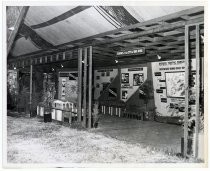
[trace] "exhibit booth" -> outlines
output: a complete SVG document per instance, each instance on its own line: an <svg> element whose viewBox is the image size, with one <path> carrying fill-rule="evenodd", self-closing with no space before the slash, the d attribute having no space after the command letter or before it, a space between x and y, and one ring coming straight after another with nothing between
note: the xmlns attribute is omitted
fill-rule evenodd
<svg viewBox="0 0 210 171"><path fill-rule="evenodd" d="M11 39L8 44L8 91L14 97L25 95L21 99L26 99L27 112L32 117L35 110L35 115L43 117L47 114L53 120L71 125L75 122L79 124L84 128L92 128L93 124L98 122L99 114L114 117L134 119L145 121L165 122L163 123L184 125L184 156L187 156L187 144L190 133L188 128L194 131L196 136L195 149L195 156L198 156L198 134L203 123L204 111L204 7L173 7L173 10L162 10L168 7L155 7L161 12L154 15L144 15L135 7L124 8L123 6L115 7L98 7L92 6L82 7L78 6L81 11L65 13L64 8L59 8L57 13L63 13L54 20L42 23L45 19L36 10L42 9L47 17L53 7L22 7L22 19L19 23L19 32L11 33ZM110 17L103 17L98 10L106 11ZM26 88L19 88L23 85L27 85Z"/></svg>

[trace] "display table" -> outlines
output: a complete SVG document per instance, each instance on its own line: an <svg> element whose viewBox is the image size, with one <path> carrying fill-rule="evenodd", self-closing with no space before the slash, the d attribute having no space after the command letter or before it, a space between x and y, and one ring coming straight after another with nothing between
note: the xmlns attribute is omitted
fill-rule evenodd
<svg viewBox="0 0 210 171"><path fill-rule="evenodd" d="M54 100L51 107L51 112L52 120L56 120L59 121L64 122L65 119L67 119L70 124L72 122L72 118L78 117L77 116L77 111L76 104L69 102L64 102L60 100ZM40 105L38 105L37 108L37 115L43 117L44 115L44 106Z"/></svg>

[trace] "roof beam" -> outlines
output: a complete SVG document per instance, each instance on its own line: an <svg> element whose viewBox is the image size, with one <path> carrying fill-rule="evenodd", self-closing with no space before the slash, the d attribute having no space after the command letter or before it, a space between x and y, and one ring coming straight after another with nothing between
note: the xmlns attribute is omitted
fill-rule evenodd
<svg viewBox="0 0 210 171"><path fill-rule="evenodd" d="M93 46L104 44L108 44L116 42L121 41L128 39L137 38L135 37L143 36L147 35L161 32L168 31L185 26L185 25L189 25L190 24L203 22L203 18L199 18L197 19L185 22L183 22L183 21L176 24L177 25L170 24L157 26L156 28L144 31L137 33L127 35L112 39L99 42L94 42L90 44Z"/></svg>
<svg viewBox="0 0 210 171"><path fill-rule="evenodd" d="M93 36L88 37L81 39L76 40L74 41L59 45L58 47L61 46L63 46L67 44L71 44L75 42L81 42L92 39L106 36L107 35L115 34L120 32L129 30L130 29L137 28L142 26L146 26L147 25L156 23L161 21L168 20L178 17L182 16L183 15L191 14L199 12L204 11L204 7L197 7L193 8L181 11L182 12L179 12L164 16L153 19L143 22L135 24L125 27L110 31L109 31L102 33L97 34Z"/></svg>

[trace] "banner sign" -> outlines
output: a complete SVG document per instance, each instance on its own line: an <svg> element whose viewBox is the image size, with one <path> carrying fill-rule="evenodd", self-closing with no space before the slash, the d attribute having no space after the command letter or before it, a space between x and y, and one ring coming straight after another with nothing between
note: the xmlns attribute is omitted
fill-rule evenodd
<svg viewBox="0 0 210 171"><path fill-rule="evenodd" d="M135 49L123 51L118 51L116 54L116 56L128 56L132 55L145 54L145 48L137 48L139 49Z"/></svg>
<svg viewBox="0 0 210 171"><path fill-rule="evenodd" d="M143 67L139 68L128 68L128 71L143 71Z"/></svg>

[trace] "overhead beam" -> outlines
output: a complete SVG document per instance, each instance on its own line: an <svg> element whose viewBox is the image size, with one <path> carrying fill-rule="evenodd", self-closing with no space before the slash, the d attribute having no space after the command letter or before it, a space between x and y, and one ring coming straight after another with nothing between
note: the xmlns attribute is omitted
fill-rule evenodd
<svg viewBox="0 0 210 171"><path fill-rule="evenodd" d="M156 28L144 31L137 33L127 35L112 39L99 42L98 41L96 42L90 43L94 46L95 46L103 44L108 44L121 41L128 39L130 39L138 37L147 35L156 33L161 32L168 31L185 26L186 25L198 23L203 22L203 18L199 18L197 19L185 22L182 21L178 23L175 25L168 24L166 25L161 25Z"/></svg>
<svg viewBox="0 0 210 171"><path fill-rule="evenodd" d="M199 12L204 11L204 7L195 7L190 9L184 10L180 12L175 13L160 17L143 22L135 24L125 27L110 31L109 31L102 33L96 34L96 35L81 39L70 42L63 44L62 44L58 46L62 46L76 42L82 42L88 40L90 40L96 38L103 37L107 35L115 34L120 32L129 30L130 29L137 28L139 27L148 25L156 23L162 21L169 20L175 18L177 18L183 15L186 15L195 13Z"/></svg>

